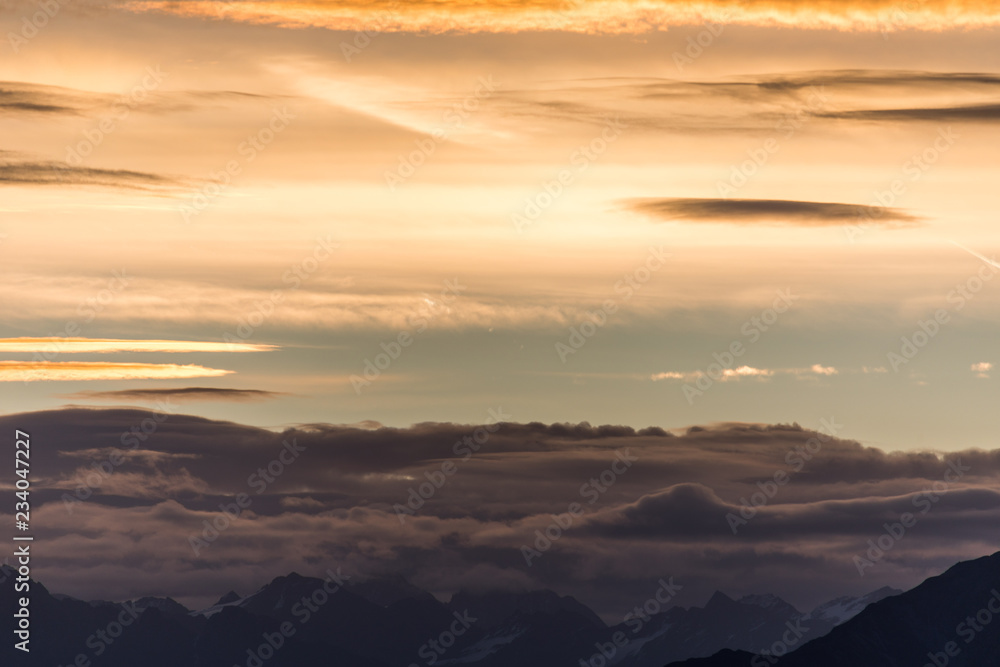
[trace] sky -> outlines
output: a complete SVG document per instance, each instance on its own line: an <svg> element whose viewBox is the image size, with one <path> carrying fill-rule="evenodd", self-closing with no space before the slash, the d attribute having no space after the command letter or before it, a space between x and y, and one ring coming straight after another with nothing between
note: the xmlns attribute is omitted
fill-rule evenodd
<svg viewBox="0 0 1000 667"><path fill-rule="evenodd" d="M506 448L479 461L485 489L516 481L532 489L524 502L462 513L475 474L430 506L426 536L463 535L454 557L485 568L482 578L576 590L606 612L640 582L600 591L586 583L601 569L599 552L582 556L570 578L520 567L510 521L529 529L566 502L539 479L575 488L576 468L551 464L544 442L585 469L631 443L658 463L607 497L579 531L596 545L627 541L643 563L662 548L705 589L740 585L740 578L713 579L691 554L712 552L715 571L739 551L723 525L723 548L691 526L660 526L641 515L736 508L760 475L768 479L790 445L834 422L837 455L760 523L759 533L739 546L761 560L757 587L809 602L846 585L859 592L914 583L960 558L988 553L976 531L996 508L995 407L1000 376L995 175L1000 57L995 48L1000 13L992 2L720 2L609 1L443 2L23 2L0 2L0 393L5 424L33 424L59 448L38 483L51 494L42 512L61 541L109 526L120 512L152 513L177 535L244 485L248 472L222 472L243 456L267 462L284 435L370 438L375 449L453 436L502 413L500 432ZM371 529L371 567L393 570L406 549L433 551L393 533L392 498L445 459L441 451L372 460L348 474L337 447L323 463L330 479L289 481L246 530L266 554L269 513L353 535L342 520ZM982 459L933 518L963 535L930 537L890 574L859 578L849 557L881 524L867 519L823 530L806 544L768 541L766 522L838 521L867 511L888 517L961 457ZM159 426L74 514L58 499L148 418ZM178 558L154 558L190 600L204 564L178 536ZM826 567L837 552L834 582L812 593L780 564ZM233 566L233 586L293 565L290 556ZM578 450L575 438L547 430L583 423L620 429ZM83 596L86 586L53 558L42 573ZM428 566L414 576L438 592L461 585ZM97 547L73 566L101 572ZM675 457L699 459L687 475L675 472ZM768 434L743 450L743 429Z"/></svg>

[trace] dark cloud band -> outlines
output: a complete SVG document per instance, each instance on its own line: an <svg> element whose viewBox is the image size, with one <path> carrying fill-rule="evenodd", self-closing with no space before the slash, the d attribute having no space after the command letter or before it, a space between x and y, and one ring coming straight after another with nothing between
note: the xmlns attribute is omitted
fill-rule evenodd
<svg viewBox="0 0 1000 667"><path fill-rule="evenodd" d="M625 204L628 209L664 221L746 224L767 224L809 227L836 226L852 223L867 217L869 206L841 203L764 199L663 198L628 199ZM916 224L920 219L899 209L885 208L879 220L881 224Z"/></svg>

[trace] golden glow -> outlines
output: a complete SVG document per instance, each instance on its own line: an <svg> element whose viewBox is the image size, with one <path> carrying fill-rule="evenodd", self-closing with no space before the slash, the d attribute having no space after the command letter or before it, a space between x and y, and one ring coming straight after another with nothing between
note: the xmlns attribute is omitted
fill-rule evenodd
<svg viewBox="0 0 1000 667"><path fill-rule="evenodd" d="M52 337L38 338L20 338L0 339L0 352L52 352L69 354L76 353L156 352L167 353L212 352L252 352L273 350L277 346L261 344L211 342L194 341L98 339Z"/></svg>
<svg viewBox="0 0 1000 667"><path fill-rule="evenodd" d="M234 372L228 370L209 368L197 365L156 364L138 363L70 362L28 362L0 361L0 382L65 381L120 380L151 379L170 379L223 376Z"/></svg>
<svg viewBox="0 0 1000 667"><path fill-rule="evenodd" d="M843 2L807 3L794 0L771 0L737 3L724 1L689 3L676 0L606 0L571 2L552 0L532 0L500 4L463 0L448 2L425 0L404 3L347 1L334 4L321 0L298 2L231 2L197 1L180 3L157 0L127 2L125 7L132 11L155 11L187 16L216 18L294 28L319 27L342 31L455 33L545 31L561 31L592 34L637 34L673 26L711 22L748 25L889 32L904 28L931 31L962 27L982 27L1000 24L1000 15L994 2L960 2L889 0L847 0Z"/></svg>

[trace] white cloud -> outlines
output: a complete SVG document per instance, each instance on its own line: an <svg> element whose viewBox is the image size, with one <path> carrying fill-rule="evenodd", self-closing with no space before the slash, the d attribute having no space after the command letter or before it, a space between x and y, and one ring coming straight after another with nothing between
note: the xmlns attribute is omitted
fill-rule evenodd
<svg viewBox="0 0 1000 667"><path fill-rule="evenodd" d="M752 367L745 365L729 369L723 369L720 376L714 379L721 381L736 381L746 378L766 379L778 375L811 376L817 375L824 376L837 375L841 372L834 367L815 364L809 367L801 368L769 369ZM694 381L703 375L708 375L703 371L682 372L668 371L652 374L649 379L653 381L672 380Z"/></svg>
<svg viewBox="0 0 1000 667"><path fill-rule="evenodd" d="M993 364L989 362L980 362L975 364L971 365L970 369L975 373L977 378L988 379L989 377L989 371L993 369Z"/></svg>

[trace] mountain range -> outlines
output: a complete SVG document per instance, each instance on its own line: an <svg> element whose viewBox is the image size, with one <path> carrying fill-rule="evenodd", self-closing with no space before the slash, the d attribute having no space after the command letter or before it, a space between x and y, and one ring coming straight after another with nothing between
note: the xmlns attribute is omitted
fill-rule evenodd
<svg viewBox="0 0 1000 667"><path fill-rule="evenodd" d="M686 660L670 667L838 667L845 665L860 667L991 667L1000 665L1000 552L993 555L957 564L939 576L932 577L908 592L875 602L825 635L779 657L783 651L755 652L726 649L708 658Z"/></svg>
<svg viewBox="0 0 1000 667"><path fill-rule="evenodd" d="M32 651L25 655L6 641L0 650L2 664L74 667L302 667L333 664L344 667L387 667L431 665L479 665L485 667L569 667L613 665L620 667L759 667L892 666L1000 665L1000 617L994 627L985 621L1000 610L1000 553L959 564L905 593L885 587L862 597L841 597L803 613L778 597L765 594L734 599L717 591L703 607L671 607L657 613L634 615L612 627L576 599L545 590L525 592L457 592L445 603L397 576L355 581L329 570L326 577L279 576L249 596L227 591L214 605L193 612L170 598L148 597L122 603L80 600L50 593L41 583L31 581ZM10 619L15 610L14 571L6 567L0 573L0 612Z"/></svg>

